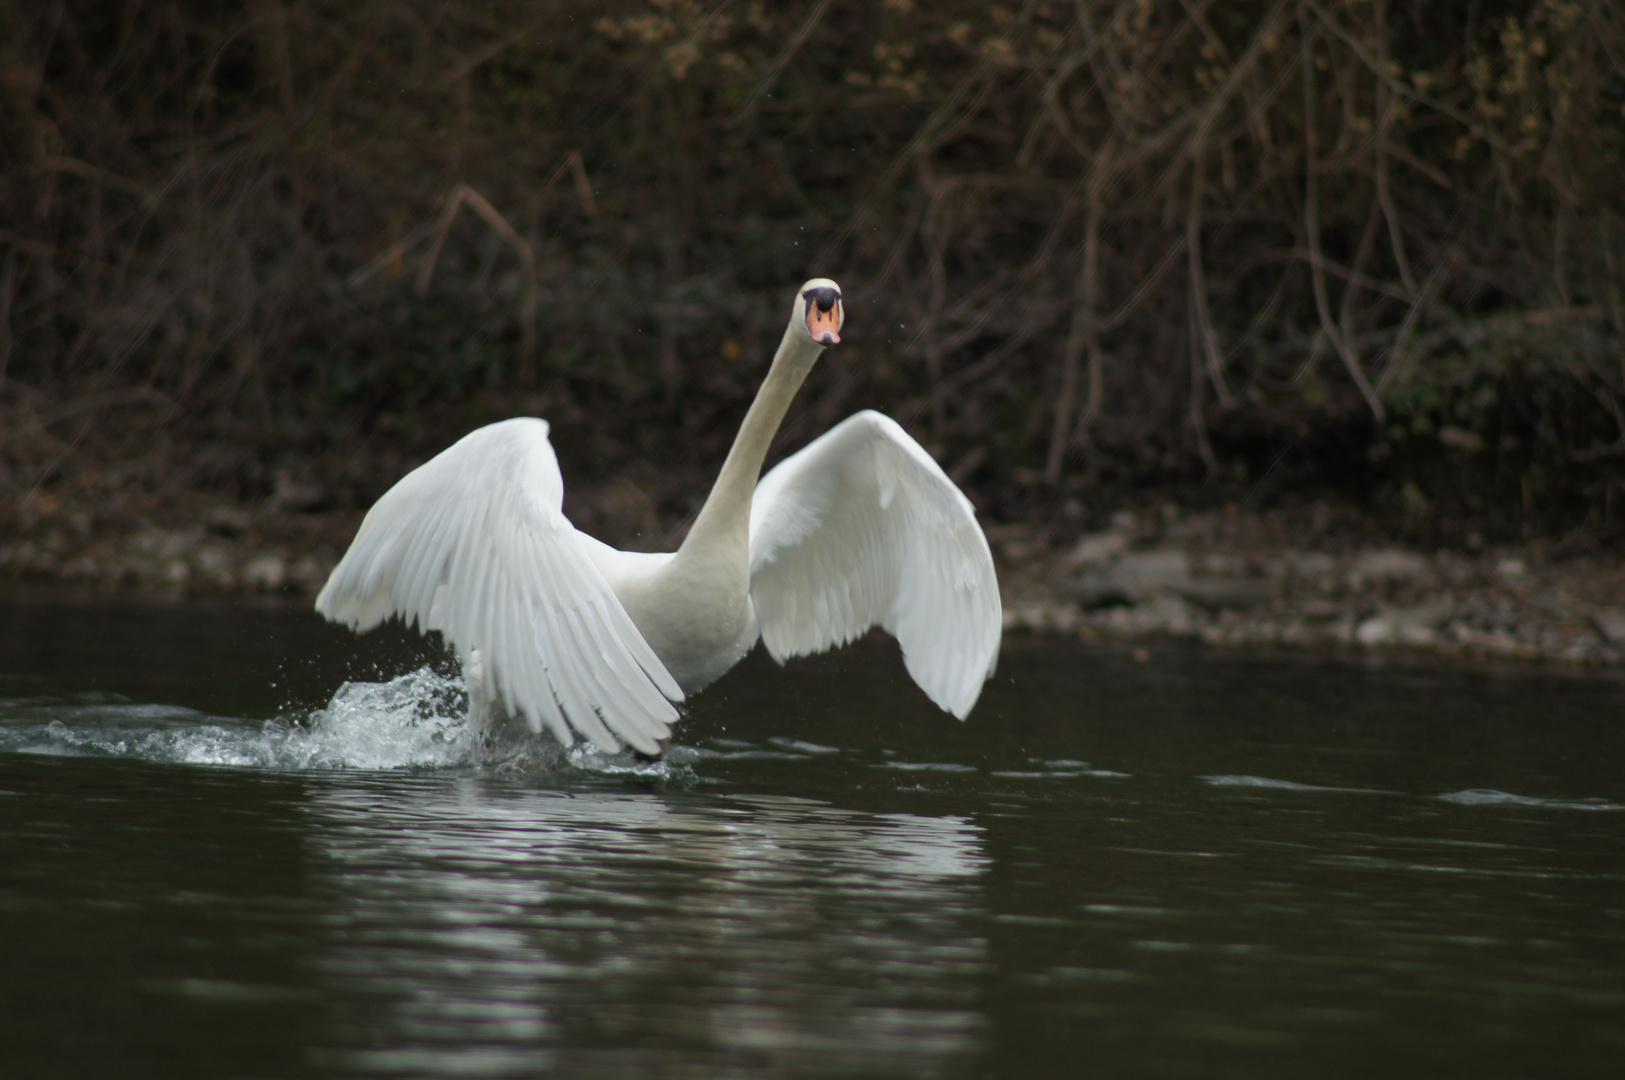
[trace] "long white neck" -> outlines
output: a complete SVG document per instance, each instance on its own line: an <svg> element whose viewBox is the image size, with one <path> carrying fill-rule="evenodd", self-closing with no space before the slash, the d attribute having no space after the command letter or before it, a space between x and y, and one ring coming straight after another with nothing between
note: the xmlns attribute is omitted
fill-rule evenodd
<svg viewBox="0 0 1625 1080"><path fill-rule="evenodd" d="M695 559L739 561L748 566L750 502L768 451L793 398L823 350L792 322L786 330L769 370L745 418L714 485L676 556L679 563Z"/></svg>

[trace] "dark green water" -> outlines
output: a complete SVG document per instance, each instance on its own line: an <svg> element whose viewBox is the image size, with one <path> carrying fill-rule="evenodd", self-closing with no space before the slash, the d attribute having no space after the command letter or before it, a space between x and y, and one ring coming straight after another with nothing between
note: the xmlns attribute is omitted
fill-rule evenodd
<svg viewBox="0 0 1625 1080"><path fill-rule="evenodd" d="M913 688L888 643L872 642L782 671L755 657L694 702L670 765L637 767L586 756L494 772L472 763L452 681L419 669L433 652L403 635L357 640L296 609L77 600L54 594L0 593L0 1077L1034 1077L1614 1077L1625 1071L1625 687L1608 679L1337 663L1155 648L1143 664L1126 651L1028 639L1008 641L998 677L967 724L937 714Z"/></svg>

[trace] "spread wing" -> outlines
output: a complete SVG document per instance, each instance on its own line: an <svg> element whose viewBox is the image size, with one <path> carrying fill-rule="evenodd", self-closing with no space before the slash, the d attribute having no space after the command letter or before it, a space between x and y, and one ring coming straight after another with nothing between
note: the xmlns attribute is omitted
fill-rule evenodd
<svg viewBox="0 0 1625 1080"><path fill-rule="evenodd" d="M675 719L682 692L631 620L587 554L580 535L562 514L563 482L544 421L524 417L479 428L402 479L370 509L350 547L317 597L316 610L329 619L364 631L395 615L426 630L440 630L466 660L476 649L493 697L539 732L544 725L567 746L572 743L571 729L612 753L623 742L654 755Z"/></svg>
<svg viewBox="0 0 1625 1080"><path fill-rule="evenodd" d="M769 472L755 490L750 521L752 592L764 642L776 660L818 652L857 638L877 623L898 638L909 674L935 703L963 720L995 668L1001 636L1001 604L991 553L969 502L925 450L891 419L870 410L850 417Z"/></svg>

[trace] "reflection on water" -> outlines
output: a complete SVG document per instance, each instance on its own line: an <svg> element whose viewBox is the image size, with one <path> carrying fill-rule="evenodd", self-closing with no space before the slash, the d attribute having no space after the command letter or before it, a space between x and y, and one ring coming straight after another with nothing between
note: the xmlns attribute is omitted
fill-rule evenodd
<svg viewBox="0 0 1625 1080"><path fill-rule="evenodd" d="M708 1075L707 1067L765 1067L934 1076L977 1050L983 1033L975 983L987 965L985 942L968 927L981 908L979 880L986 868L978 827L962 817L851 813L805 799L771 796L702 799L621 791L534 791L465 780L428 784L404 799L399 789L326 788L310 803L312 866L332 904L318 962L344 1012L346 1038L326 1051L334 1061L383 1074L502 1076L557 1068L567 1075Z"/></svg>
<svg viewBox="0 0 1625 1080"><path fill-rule="evenodd" d="M0 606L0 939L8 978L0 979L0 1075L278 1078L513 1076L616 1077L1039 1076L1180 1077L1563 1076L1613 1080L1625 1055L1625 735L1619 682L1526 672L1391 668L1158 649L1144 662L1106 648L1012 638L976 713L962 724L924 704L891 647L857 647L781 670L754 656L692 704L668 764L574 754L488 764L461 720L460 694L411 635L350 637L302 611ZM349 649L378 648L375 674Z"/></svg>

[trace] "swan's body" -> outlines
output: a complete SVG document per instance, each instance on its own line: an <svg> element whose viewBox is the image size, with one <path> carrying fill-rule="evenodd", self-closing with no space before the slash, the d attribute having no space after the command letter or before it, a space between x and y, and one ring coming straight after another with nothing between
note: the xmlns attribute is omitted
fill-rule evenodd
<svg viewBox="0 0 1625 1080"><path fill-rule="evenodd" d="M402 479L376 503L315 602L320 614L364 631L395 615L444 634L462 656L474 716L483 722L496 704L571 744L573 730L610 752L625 743L649 755L661 751L678 714L673 704L722 676L762 639L775 660L824 651L880 625L899 638L909 672L935 703L963 719L996 663L1001 630L998 588L988 547L968 501L924 450L892 420L868 410L847 419L756 482L770 444L795 393L826 345L836 343L843 318L838 286L817 278L799 290L790 325L708 498L677 553L623 553L574 529L562 513L563 483L544 420L517 418L478 429Z"/></svg>

